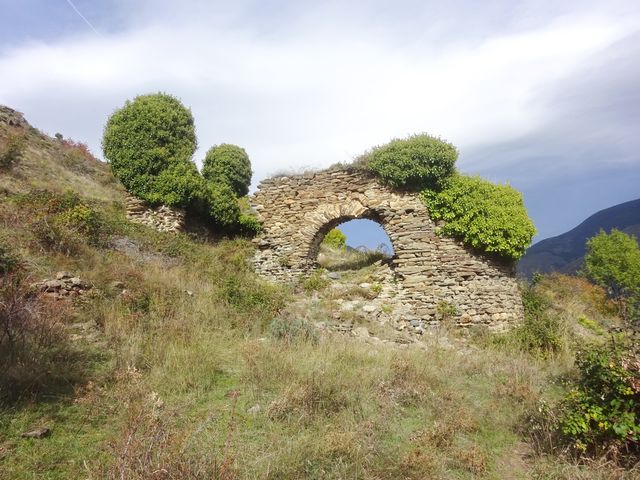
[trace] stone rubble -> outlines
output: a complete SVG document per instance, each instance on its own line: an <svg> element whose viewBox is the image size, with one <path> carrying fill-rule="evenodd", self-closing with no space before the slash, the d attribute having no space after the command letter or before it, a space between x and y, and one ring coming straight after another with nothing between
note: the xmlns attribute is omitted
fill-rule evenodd
<svg viewBox="0 0 640 480"><path fill-rule="evenodd" d="M92 285L84 281L68 272L60 271L62 272L57 272L55 279L50 279L32 284L32 288L34 288L46 295L55 299L61 299L79 296L92 288Z"/></svg>

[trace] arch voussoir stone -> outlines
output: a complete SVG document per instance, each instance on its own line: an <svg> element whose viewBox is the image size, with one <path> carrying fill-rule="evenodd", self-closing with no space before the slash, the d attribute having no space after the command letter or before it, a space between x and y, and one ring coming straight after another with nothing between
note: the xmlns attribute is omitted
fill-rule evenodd
<svg viewBox="0 0 640 480"><path fill-rule="evenodd" d="M252 262L258 273L272 280L290 282L310 274L317 265L318 247L325 234L339 223L356 218L369 218L380 223L390 238L395 254L392 263L392 269L400 284L400 295L394 300L412 309L416 317L435 325L443 320L443 310L459 326L483 325L494 328L505 328L523 319L523 307L512 264L504 263L469 249L454 239L437 235L437 227L431 219L425 206L416 194L394 191L382 185L373 177L361 171L337 170L304 175L278 177L266 180L260 184L252 202L263 227L263 232L255 241L257 248Z"/></svg>

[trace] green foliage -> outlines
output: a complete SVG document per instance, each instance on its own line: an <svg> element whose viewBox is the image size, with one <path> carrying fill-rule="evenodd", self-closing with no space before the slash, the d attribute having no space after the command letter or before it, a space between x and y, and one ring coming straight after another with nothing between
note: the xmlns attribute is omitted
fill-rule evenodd
<svg viewBox="0 0 640 480"><path fill-rule="evenodd" d="M636 320L640 318L640 288L640 247L635 238L613 228L610 235L601 230L597 235L588 240L583 271L584 275L596 284L606 289L610 297L620 301L621 315L627 319Z"/></svg>
<svg viewBox="0 0 640 480"><path fill-rule="evenodd" d="M235 194L229 185L222 183L218 184L212 183L205 186L206 190L206 200L208 207L208 213L213 222L219 227L226 229L230 229L237 224L240 216L240 208Z"/></svg>
<svg viewBox="0 0 640 480"><path fill-rule="evenodd" d="M162 204L170 206L187 207L191 206L199 197L200 193L206 188L204 180L200 175L195 164L191 162L181 162L171 165L159 173L155 178L153 182L153 191L149 192L145 199L152 204Z"/></svg>
<svg viewBox="0 0 640 480"><path fill-rule="evenodd" d="M104 243L106 233L106 226L99 212L95 209L85 204L79 204L60 214L58 218L65 226L77 232L83 236L93 245L97 246Z"/></svg>
<svg viewBox="0 0 640 480"><path fill-rule="evenodd" d="M112 234L116 220L111 218L101 209L81 199L76 193L69 191L61 194L47 191L35 191L18 197L15 202L19 208L36 212L27 221L32 235L40 247L45 250L58 252L68 255L77 254L85 245L104 246Z"/></svg>
<svg viewBox="0 0 640 480"><path fill-rule="evenodd" d="M590 330L594 333L598 335L605 335L606 331L599 323L592 319L584 315L580 315L577 320L579 324L586 328Z"/></svg>
<svg viewBox="0 0 640 480"><path fill-rule="evenodd" d="M271 337L291 343L298 341L305 341L313 344L317 344L319 340L319 335L316 329L308 322L302 319L296 319L292 320L280 317L276 317L269 325L267 332Z"/></svg>
<svg viewBox="0 0 640 480"><path fill-rule="evenodd" d="M512 334L520 348L542 358L546 358L558 353L567 347L565 326L557 314L551 311L551 303L546 297L538 293L535 286L526 286L522 292L522 298L524 309L524 321L513 329Z"/></svg>
<svg viewBox="0 0 640 480"><path fill-rule="evenodd" d="M457 159L458 153L455 147L439 138L424 134L417 134L404 139L395 139L387 144L374 148L363 156L359 161L364 167L377 175L383 183L395 188L411 190L421 190L425 188L436 189L442 188L455 170L454 166Z"/></svg>
<svg viewBox="0 0 640 480"><path fill-rule="evenodd" d="M325 277L323 268L318 270L314 271L311 275L304 280L302 284L303 289L308 292L321 290L325 288L329 285L330 281Z"/></svg>
<svg viewBox="0 0 640 480"><path fill-rule="evenodd" d="M535 228L526 211L521 193L507 185L496 185L477 177L454 175L442 191L426 190L422 191L422 198L434 220L443 220L447 223L440 229L441 233L459 238L467 245L510 260L518 260L524 253L535 233Z"/></svg>
<svg viewBox="0 0 640 480"><path fill-rule="evenodd" d="M250 160L246 152L243 148L229 144L222 144L217 146L212 147L206 154L203 164L202 174L205 179L213 183L225 183L230 186L238 197L247 195L251 181L252 173Z"/></svg>
<svg viewBox="0 0 640 480"><path fill-rule="evenodd" d="M193 169L185 165L190 162L197 145L193 118L191 112L175 97L162 93L138 96L132 101L127 101L123 107L112 114L105 127L102 144L105 157L109 160L113 173L132 194L152 203L187 206L192 199ZM187 180L181 177L186 173L190 176Z"/></svg>
<svg viewBox="0 0 640 480"><path fill-rule="evenodd" d="M346 250L346 237L339 229L335 228L327 233L322 241L322 245L333 248L339 250Z"/></svg>
<svg viewBox="0 0 640 480"><path fill-rule="evenodd" d="M20 132L10 132L4 143L0 148L0 169L10 169L19 164L24 154L26 147L26 138L24 133Z"/></svg>
<svg viewBox="0 0 640 480"><path fill-rule="evenodd" d="M577 355L576 362L580 375L575 387L565 398L561 405L560 427L563 434L569 437L575 447L582 451L604 450L613 446L620 450L624 449L637 451L638 442L640 438L640 358L628 339L620 337L607 344L588 348Z"/></svg>
<svg viewBox="0 0 640 480"><path fill-rule="evenodd" d="M243 213L241 213L238 218L237 224L239 233L242 235L249 237L253 237L260 233L262 227L258 219L254 215Z"/></svg>

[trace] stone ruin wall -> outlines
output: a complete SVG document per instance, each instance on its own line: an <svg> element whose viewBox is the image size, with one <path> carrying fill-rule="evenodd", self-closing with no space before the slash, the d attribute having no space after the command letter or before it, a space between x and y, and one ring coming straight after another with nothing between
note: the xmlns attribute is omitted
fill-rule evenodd
<svg viewBox="0 0 640 480"><path fill-rule="evenodd" d="M133 222L148 226L162 232L180 232L184 231L185 225L185 214L184 210L163 205L156 207L151 207L144 201L130 195L128 195L126 201L126 213L127 219Z"/></svg>
<svg viewBox="0 0 640 480"><path fill-rule="evenodd" d="M461 327L481 325L496 329L504 329L523 319L523 309L518 285L515 279L513 265L501 263L467 248L454 239L436 235L437 225L431 220L425 206L415 194L398 192L382 186L372 177L362 172L339 170L296 176L277 177L263 181L259 186L252 203L263 226L263 232L255 241L257 250L252 262L256 271L266 278L282 282L294 282L312 272L317 266L317 256L320 243L327 232L342 222L357 218L368 218L381 224L391 241L395 254L392 260L392 271L398 281L398 295L392 300L405 308L409 307L414 317L431 325L438 325L442 317L437 306L454 306L456 313L450 321Z"/></svg>

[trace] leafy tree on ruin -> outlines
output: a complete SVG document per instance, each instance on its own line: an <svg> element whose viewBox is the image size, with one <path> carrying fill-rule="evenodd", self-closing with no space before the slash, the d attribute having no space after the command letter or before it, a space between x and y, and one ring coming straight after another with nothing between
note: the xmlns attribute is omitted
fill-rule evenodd
<svg viewBox="0 0 640 480"><path fill-rule="evenodd" d="M104 130L102 145L105 158L109 161L114 174L130 193L153 204L187 207L194 200L201 178L191 159L197 147L193 115L176 97L163 93L155 93L136 97L114 112L108 120Z"/></svg>
<svg viewBox="0 0 640 480"><path fill-rule="evenodd" d="M437 189L442 188L455 171L455 165L458 155L457 149L451 144L439 138L424 133L410 136L404 139L395 139L384 145L375 147L366 153L359 159L359 163L379 177L382 182L394 188L418 191L426 188Z"/></svg>
<svg viewBox="0 0 640 480"><path fill-rule="evenodd" d="M203 164L202 174L206 180L212 183L224 183L230 186L238 197L242 197L248 194L250 184L252 175L251 164L249 157L244 149L238 146L229 144L222 144L217 146L212 147L206 154Z"/></svg>

